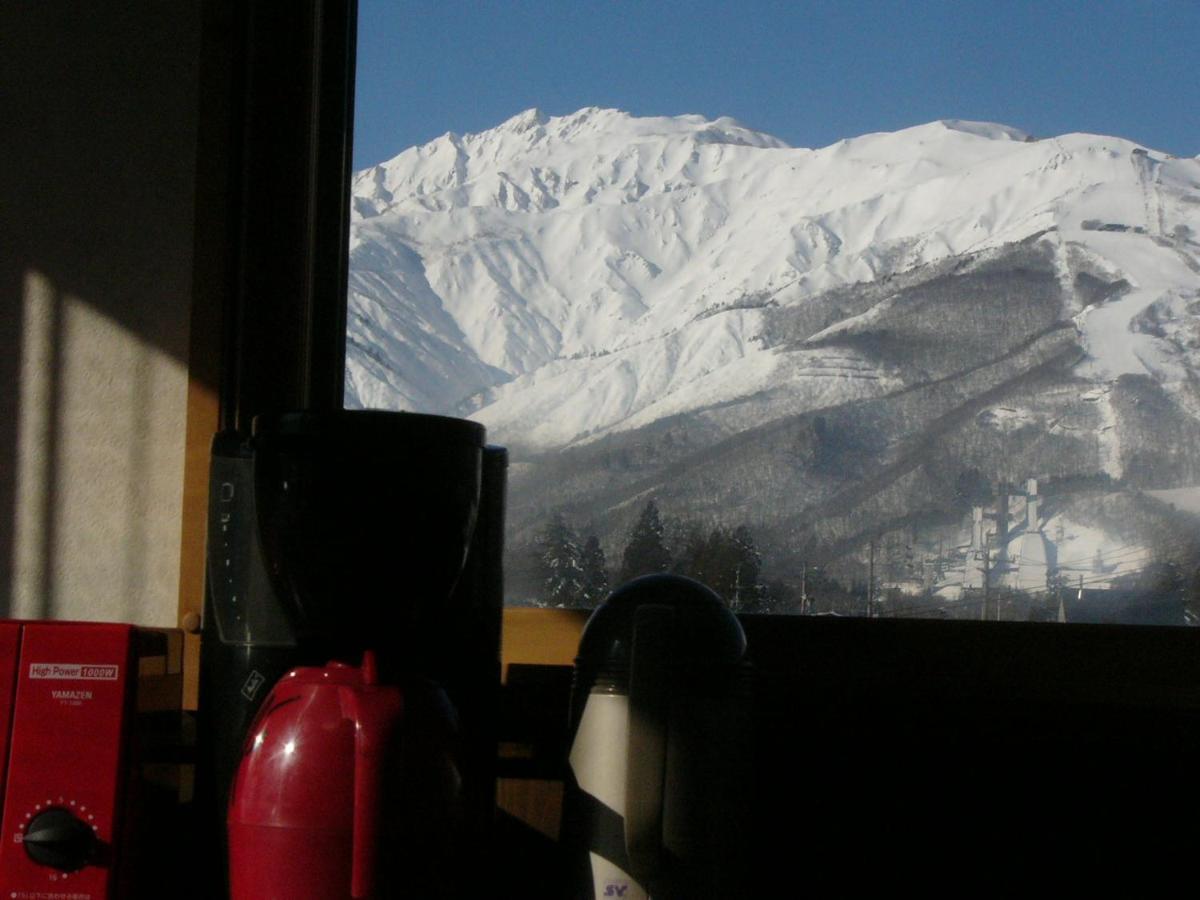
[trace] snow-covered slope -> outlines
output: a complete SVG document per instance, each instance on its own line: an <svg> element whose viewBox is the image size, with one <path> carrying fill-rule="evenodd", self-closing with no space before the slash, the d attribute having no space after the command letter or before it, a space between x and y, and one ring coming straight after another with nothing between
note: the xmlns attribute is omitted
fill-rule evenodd
<svg viewBox="0 0 1200 900"><path fill-rule="evenodd" d="M1192 310L1200 295L1200 160L1173 158L1117 138L1078 134L1036 140L1007 126L949 120L846 140L818 150L793 148L726 118L636 118L615 110L587 109L558 118L530 110L481 135L445 135L354 176L346 405L466 414L487 424L492 438L516 447L551 448L584 443L677 415L741 404L729 430L761 425L773 418L911 390L924 376L858 340L895 316L896 296L886 289L890 279L947 261L978 261L1032 239L1052 261L1063 289L1055 319L1070 326L1085 353L1074 373L1102 388L1120 375L1145 375L1187 405L1182 386L1200 366L1200 328ZM820 321L783 339L779 321L800 319L831 293L853 284L875 286L871 300L826 305ZM1120 285L1092 297L1081 284Z"/></svg>
<svg viewBox="0 0 1200 900"><path fill-rule="evenodd" d="M1083 134L1037 139L1004 125L948 120L845 140L819 150L793 148L728 119L636 118L615 110L589 109L557 118L530 110L481 135L446 135L354 176L346 405L463 414L487 424L490 438L513 449L507 522L508 566L519 593L537 593L536 573L521 571L549 515L559 512L597 537L614 560L648 497L678 524L750 526L771 576L798 590L809 565L840 565L851 582L875 542L894 538L942 558L972 532L968 496L1035 477L1047 490L1042 512L1060 560L1127 551L1141 565L1161 552L1179 529L1142 491L1180 491L1200 484L1200 158L1175 158L1117 138ZM1174 563L1195 568L1182 550Z"/></svg>

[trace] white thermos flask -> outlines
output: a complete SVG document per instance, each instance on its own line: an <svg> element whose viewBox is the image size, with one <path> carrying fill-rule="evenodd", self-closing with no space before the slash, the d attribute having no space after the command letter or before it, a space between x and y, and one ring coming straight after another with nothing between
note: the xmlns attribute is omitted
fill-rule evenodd
<svg viewBox="0 0 1200 900"><path fill-rule="evenodd" d="M591 616L581 639L572 698L570 752L561 841L568 856L568 896L582 900L609 898L636 900L740 896L744 824L741 816L749 789L749 697L744 634L736 618L715 593L693 580L671 575L654 575L634 580L613 593Z"/></svg>

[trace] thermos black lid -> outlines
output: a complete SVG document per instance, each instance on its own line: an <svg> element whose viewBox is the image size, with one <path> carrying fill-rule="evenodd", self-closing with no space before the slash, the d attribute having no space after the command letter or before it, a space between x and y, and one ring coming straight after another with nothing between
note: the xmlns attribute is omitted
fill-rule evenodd
<svg viewBox="0 0 1200 900"><path fill-rule="evenodd" d="M649 605L670 607L674 615L675 660L686 666L725 666L741 662L746 649L745 634L737 618L716 593L697 581L679 575L657 574L637 578L615 590L591 615L582 633L576 666L582 671L618 673L628 671L632 651L635 619L638 608Z"/></svg>

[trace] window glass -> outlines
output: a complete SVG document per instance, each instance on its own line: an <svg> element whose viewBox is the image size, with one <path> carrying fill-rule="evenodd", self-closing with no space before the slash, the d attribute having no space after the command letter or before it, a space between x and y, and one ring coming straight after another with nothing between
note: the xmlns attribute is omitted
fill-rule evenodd
<svg viewBox="0 0 1200 900"><path fill-rule="evenodd" d="M675 571L704 580L742 612L1195 625L1200 607L1200 147L1189 62L1200 23L1196 4L1052 3L545 3L361 2L345 406L430 412L477 419L511 452L506 569L509 604L592 606L620 581L648 571Z"/></svg>

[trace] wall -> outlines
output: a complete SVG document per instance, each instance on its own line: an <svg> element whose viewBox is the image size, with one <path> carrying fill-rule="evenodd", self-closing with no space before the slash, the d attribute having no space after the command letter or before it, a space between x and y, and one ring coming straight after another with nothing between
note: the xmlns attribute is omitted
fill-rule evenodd
<svg viewBox="0 0 1200 900"><path fill-rule="evenodd" d="M0 615L126 620L155 625L175 625L177 615L191 285L200 14L199 3L131 0L108 4L43 1L0 5L0 123L0 460Z"/></svg>

